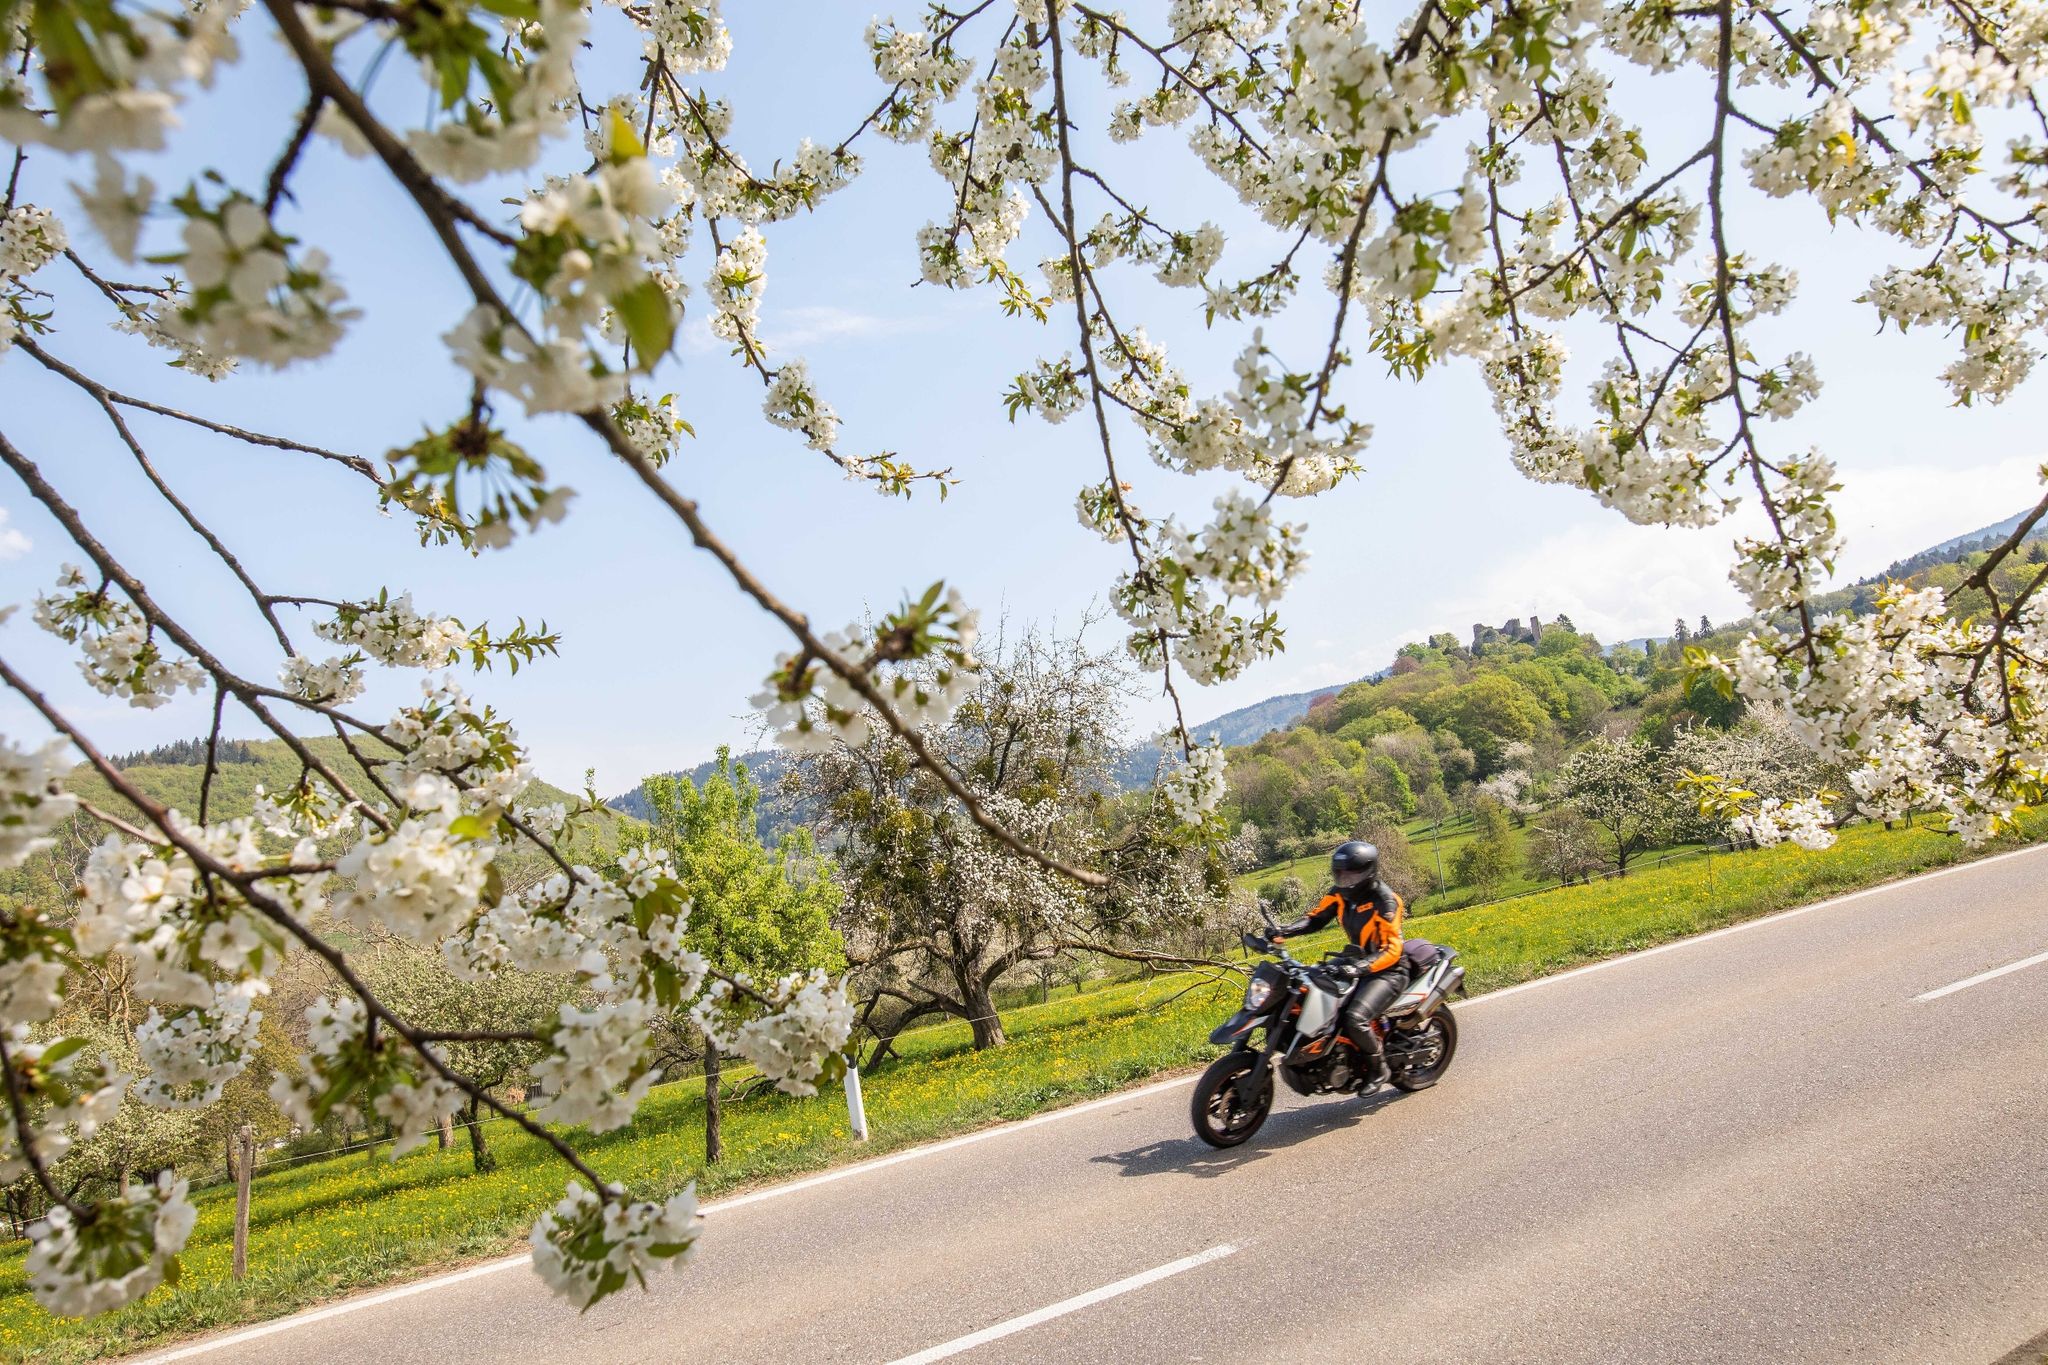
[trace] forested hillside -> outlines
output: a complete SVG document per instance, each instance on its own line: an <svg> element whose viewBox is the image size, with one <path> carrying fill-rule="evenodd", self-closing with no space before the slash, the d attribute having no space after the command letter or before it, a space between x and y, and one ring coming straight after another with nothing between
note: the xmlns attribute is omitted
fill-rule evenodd
<svg viewBox="0 0 2048 1365"><path fill-rule="evenodd" d="M1964 587L1971 577L2022 523L2021 515L1918 553L1889 565L1884 572L1815 599L1816 610L1869 613L1888 582L1915 587L1935 586L1946 590L1957 603L1959 616L1980 613L1991 605L1980 587ZM1994 567L1990 584L2006 602L2038 576L2048 559L2048 523L2032 528L2026 539Z"/></svg>
<svg viewBox="0 0 2048 1365"><path fill-rule="evenodd" d="M210 786L209 815L214 820L251 814L259 788L277 799L297 786L304 770L300 758L280 740L223 742ZM188 815L197 816L205 773L205 741L194 739L115 759L125 780L151 799ZM90 765L79 764L66 779L66 788L98 808L127 819L136 813ZM374 786L340 740L330 736L302 739L308 750L358 791L375 793ZM582 798L536 779L519 799L521 807L576 806ZM0 895L20 893L13 880L37 874L38 864L51 856L44 853L21 868L0 872ZM583 838L595 846L610 847L611 820L581 827ZM70 842L95 841L105 828L81 815ZM508 848L506 857L539 856Z"/></svg>
<svg viewBox="0 0 2048 1365"><path fill-rule="evenodd" d="M1283 859L1366 829L1395 827L1421 815L1446 819L1489 792L1513 807L1528 804L1544 775L1559 772L1569 753L1596 736L1634 734L1665 743L1686 726L1731 724L1739 709L1708 686L1684 687L1682 652L1674 645L1603 650L1598 641L1561 625L1546 625L1537 644L1498 641L1474 651L1445 636L1403 648L1384 679L1357 683L1317 702L1300 725L1233 751L1229 771L1232 817L1256 827L1270 856Z"/></svg>

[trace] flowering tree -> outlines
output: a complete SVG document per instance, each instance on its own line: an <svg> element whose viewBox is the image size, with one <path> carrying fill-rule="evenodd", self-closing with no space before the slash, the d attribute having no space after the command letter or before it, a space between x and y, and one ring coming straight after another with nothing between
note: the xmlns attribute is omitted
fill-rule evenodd
<svg viewBox="0 0 2048 1365"><path fill-rule="evenodd" d="M1753 709L1727 731L1703 726L1688 727L1673 740L1669 761L1682 786L1697 793L1700 816L1711 825L1726 819L1731 833L1764 847L1790 839L1809 849L1830 846L1835 822L1830 806L1839 800L1840 771L1827 765L1801 739L1793 719L1779 708Z"/></svg>
<svg viewBox="0 0 2048 1365"><path fill-rule="evenodd" d="M976 690L922 741L968 783L982 806L1063 859L1110 873L1096 889L1015 856L968 818L959 801L889 732L808 756L785 778L785 789L817 808L848 885L843 922L849 956L870 1001L893 1001L885 1038L915 1017L939 1012L967 1022L978 1049L1006 1042L993 991L1006 975L1074 951L1144 956L1105 940L1131 941L1166 923L1189 928L1220 901L1229 882L1222 849L1175 838L1167 794L1143 791L1122 804L1111 799L1127 676L1118 658L1091 652L1076 640L1033 635L995 649L982 663Z"/></svg>
<svg viewBox="0 0 2048 1365"><path fill-rule="evenodd" d="M1545 812L1530 823L1524 838L1526 876L1567 885L1585 879L1603 866L1600 829L1572 806L1562 805Z"/></svg>
<svg viewBox="0 0 2048 1365"><path fill-rule="evenodd" d="M1995 592L1996 549L1966 586L1992 594L1990 611L1957 620L1939 590L1888 593L1869 618L1822 617L1808 605L1837 548L1831 461L1770 439L1819 386L1813 358L1758 354L1751 325L1786 306L1796 275L1740 234L1738 181L1861 228L1893 250L1863 296L1881 324L1952 334L1959 354L1941 376L1961 402L2001 402L2031 371L2047 298L2039 275L2048 121L2035 97L2044 18L2021 0L1422 1L1372 18L1343 0L1176 0L1146 23L1076 0L965 0L869 30L877 100L776 159L745 157L734 105L702 88L733 52L716 0L661 0L598 12L574 0L184 0L0 0L0 134L15 146L0 221L0 349L91 400L164 500L238 580L277 654L271 673L249 673L166 609L30 453L0 431L0 462L76 543L82 564L36 604L37 621L77 646L92 686L141 707L195 689L287 741L314 725L368 749L361 791L300 745L304 779L248 823L165 809L124 788L83 727L9 664L0 675L137 808L93 857L77 922L11 914L0 937L0 1059L12 1128L4 1156L44 1182L56 1148L100 1122L128 1080L41 1035L75 962L124 955L156 1012L137 1037L151 1095L200 1104L246 1062L267 977L291 943L325 958L343 985L312 1020L313 1057L283 1101L297 1113L364 1104L410 1131L478 1092L308 921L331 892L335 913L438 944L451 971L558 970L601 1001L563 1009L544 1040L563 1082L531 1126L584 1180L536 1229L536 1266L580 1303L612 1292L692 1241L689 1201L643 1203L603 1182L542 1120L621 1124L653 1076L642 1064L648 1017L708 988L743 1051L790 1088L808 1089L846 1036L843 1000L819 977L748 987L715 976L681 946L688 912L669 864L641 854L610 878L558 858L553 878L506 896L492 870L508 841L548 845L556 815L518 805L528 771L511 726L444 680L389 720L354 714L365 671L533 658L546 632L488 631L383 594L322 603L263 586L159 473L127 418L140 411L337 466L436 543L488 551L565 514L572 494L493 417L502 402L579 424L791 638L760 699L784 740L807 750L886 736L996 848L1083 888L1105 883L980 789L926 739L972 687L971 609L936 587L869 625L827 633L744 564L665 465L690 401L654 394L694 277L712 330L763 386L763 417L868 486L905 495L951 474L855 451L800 357L778 358L759 325L770 232L797 213L823 212L879 140L923 146L940 181L913 244L926 283L988 293L1004 312L1065 334L1008 386L1009 415L1084 420L1102 464L1076 505L1123 563L1110 591L1134 657L1166 687L1230 679L1283 645L1276 604L1304 560L1300 528L1276 509L1354 475L1371 431L1346 386L1362 353L1407 376L1460 357L1484 374L1516 465L1534 479L1577 485L1633 520L1698 526L1753 502L1766 529L1737 541L1734 578L1768 626L1693 666L1754 702L1780 703L1872 815L1934 805L1979 840L2040 793L2046 568ZM322 229L292 197L303 149L317 136L361 157L417 206L470 299L441 339L467 377L440 427L375 463L116 389L75 367L40 271L76 271L111 324L207 380L324 356L357 320ZM62 1196L28 1262L38 1295L61 1312L98 1312L159 1283L192 1221L181 1185L170 1180L89 1205ZM260 184L207 172L158 192L130 154L164 147L222 66L277 39L303 82ZM1171 132L1258 221L1229 263L1213 222L1167 221L1118 188L1099 147ZM1245 337L1233 386L1203 394L1130 310L1140 270ZM0 753L0 858L20 859L72 810L57 749L9 743ZM1134 447L1166 470L1236 477L1204 525L1142 513L1130 475ZM1221 756L1178 729L1164 797L1179 815L1207 822L1222 791ZM1256 324L1286 307L1321 309L1329 339L1310 356L1277 355ZM1563 410L1567 325L1596 339L1583 412ZM1619 96L1624 67L1648 73L1661 121L1653 136ZM1083 83L1128 90L1102 126L1074 116ZM308 851L338 821L357 826L338 860ZM616 92L582 84L597 67L632 70ZM132 281L145 238L161 279Z"/></svg>
<svg viewBox="0 0 2048 1365"><path fill-rule="evenodd" d="M1561 797L1605 835L1616 874L1625 876L1631 860L1657 843L1668 831L1677 809L1662 758L1641 739L1598 737L1571 754L1557 778Z"/></svg>
<svg viewBox="0 0 2048 1365"><path fill-rule="evenodd" d="M1534 756L1533 746L1518 740L1507 745L1502 754L1503 761L1509 765L1477 785L1477 791L1514 816L1518 824L1526 824L1528 817L1541 808L1533 793L1535 783L1530 770Z"/></svg>
<svg viewBox="0 0 2048 1365"><path fill-rule="evenodd" d="M442 1140L457 1114L463 1122L476 1174L486 1174L499 1168L483 1122L485 1095L527 1077L547 1053L539 1035L576 993L573 983L561 975L505 970L467 980L451 975L430 951L400 938L366 955L358 971L381 1000L421 1027L446 1036L436 1050L449 1065L476 1083L452 1113L443 1117ZM428 1138L427 1131L405 1126L396 1135L393 1158Z"/></svg>

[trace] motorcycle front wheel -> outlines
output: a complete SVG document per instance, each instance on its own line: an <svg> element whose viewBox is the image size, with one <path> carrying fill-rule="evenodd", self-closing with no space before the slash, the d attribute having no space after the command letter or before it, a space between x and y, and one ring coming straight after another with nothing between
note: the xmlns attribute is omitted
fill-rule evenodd
<svg viewBox="0 0 2048 1365"><path fill-rule="evenodd" d="M1257 1132L1270 1112L1274 1094L1272 1074L1267 1070L1249 1104L1240 1099L1238 1081L1258 1063L1258 1054L1247 1051L1231 1051L1211 1064L1200 1077L1191 1102L1191 1115L1196 1135L1214 1148L1230 1148L1245 1142Z"/></svg>

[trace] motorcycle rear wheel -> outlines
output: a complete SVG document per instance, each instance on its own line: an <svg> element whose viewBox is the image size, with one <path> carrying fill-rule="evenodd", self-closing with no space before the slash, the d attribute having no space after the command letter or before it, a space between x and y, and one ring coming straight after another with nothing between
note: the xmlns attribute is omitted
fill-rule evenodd
<svg viewBox="0 0 2048 1365"><path fill-rule="evenodd" d="M1270 1112L1274 1094L1272 1074L1267 1070L1249 1106L1240 1103L1237 1083L1246 1072L1258 1064L1258 1054L1246 1051L1231 1051L1211 1064L1200 1077L1191 1101L1191 1116L1196 1136L1215 1148L1231 1148L1248 1140L1260 1129Z"/></svg>
<svg viewBox="0 0 2048 1365"><path fill-rule="evenodd" d="M1436 1084L1447 1070L1455 1053L1457 1044L1457 1027L1451 1009L1447 1005L1438 1007L1424 1027L1414 1031L1419 1039L1427 1039L1434 1032L1441 1032L1441 1051L1427 1067L1404 1066L1395 1067L1390 1078L1393 1085L1404 1091L1420 1091Z"/></svg>

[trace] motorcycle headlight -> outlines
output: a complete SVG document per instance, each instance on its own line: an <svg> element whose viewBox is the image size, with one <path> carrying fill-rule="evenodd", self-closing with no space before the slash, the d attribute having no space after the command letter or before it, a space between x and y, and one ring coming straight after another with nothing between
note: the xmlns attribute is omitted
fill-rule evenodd
<svg viewBox="0 0 2048 1365"><path fill-rule="evenodd" d="M1270 1001L1274 992L1274 985L1269 978L1255 976L1247 984L1244 1000L1244 1008L1248 1010L1260 1010Z"/></svg>

